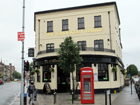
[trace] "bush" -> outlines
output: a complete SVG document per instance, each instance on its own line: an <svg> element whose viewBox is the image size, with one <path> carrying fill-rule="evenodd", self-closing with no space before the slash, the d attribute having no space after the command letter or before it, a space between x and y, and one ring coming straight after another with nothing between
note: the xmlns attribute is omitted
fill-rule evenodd
<svg viewBox="0 0 140 105"><path fill-rule="evenodd" d="M38 75L40 73L39 69L36 69L35 71Z"/></svg>
<svg viewBox="0 0 140 105"><path fill-rule="evenodd" d="M130 78L131 77L127 75L126 78Z"/></svg>
<svg viewBox="0 0 140 105"><path fill-rule="evenodd" d="M52 66L50 69L50 72L54 72L54 68Z"/></svg>
<svg viewBox="0 0 140 105"><path fill-rule="evenodd" d="M34 75L35 71L31 71L31 73L29 74Z"/></svg>
<svg viewBox="0 0 140 105"><path fill-rule="evenodd" d="M112 70L112 72L117 72L117 68L115 67L113 67Z"/></svg>
<svg viewBox="0 0 140 105"><path fill-rule="evenodd" d="M126 74L125 69L122 69L121 72L124 76Z"/></svg>

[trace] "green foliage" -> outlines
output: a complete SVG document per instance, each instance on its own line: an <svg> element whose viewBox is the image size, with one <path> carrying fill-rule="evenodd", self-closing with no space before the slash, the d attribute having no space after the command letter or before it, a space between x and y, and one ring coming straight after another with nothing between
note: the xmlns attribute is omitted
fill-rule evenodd
<svg viewBox="0 0 140 105"><path fill-rule="evenodd" d="M131 77L127 75L126 78L130 78Z"/></svg>
<svg viewBox="0 0 140 105"><path fill-rule="evenodd" d="M138 77L140 77L140 74L138 74Z"/></svg>
<svg viewBox="0 0 140 105"><path fill-rule="evenodd" d="M115 67L113 67L112 70L112 72L117 72L117 68Z"/></svg>
<svg viewBox="0 0 140 105"><path fill-rule="evenodd" d="M32 70L30 73L30 75L34 75L35 74L35 70Z"/></svg>
<svg viewBox="0 0 140 105"><path fill-rule="evenodd" d="M0 74L0 78L3 78L2 74Z"/></svg>
<svg viewBox="0 0 140 105"><path fill-rule="evenodd" d="M126 74L125 69L122 69L121 72L124 76Z"/></svg>
<svg viewBox="0 0 140 105"><path fill-rule="evenodd" d="M38 75L40 73L39 69L36 69L35 71Z"/></svg>
<svg viewBox="0 0 140 105"><path fill-rule="evenodd" d="M50 69L50 72L54 72L54 68L52 66Z"/></svg>
<svg viewBox="0 0 140 105"><path fill-rule="evenodd" d="M127 69L127 74L131 74L131 76L138 75L138 70L136 66L132 64L128 66Z"/></svg>
<svg viewBox="0 0 140 105"><path fill-rule="evenodd" d="M33 69L33 63L32 61L29 65L29 71L32 71Z"/></svg>
<svg viewBox="0 0 140 105"><path fill-rule="evenodd" d="M13 81L14 80L13 77L10 77L10 80Z"/></svg>
<svg viewBox="0 0 140 105"><path fill-rule="evenodd" d="M19 72L15 71L12 73L13 78L21 79L21 74Z"/></svg>
<svg viewBox="0 0 140 105"><path fill-rule="evenodd" d="M81 64L82 59L79 54L80 54L80 47L78 47L77 43L73 43L75 42L73 41L71 36L68 37L67 36L64 40L64 43L59 45L60 47L60 49L56 52L58 53L59 65L60 69L64 70L62 71L65 72L69 73L74 71L75 69L75 63L77 66Z"/></svg>
<svg viewBox="0 0 140 105"><path fill-rule="evenodd" d="M34 75L36 73L34 72L39 73L41 72L38 70L36 70L38 71L34 70L33 66L33 62L32 61L29 65L29 67L30 75Z"/></svg>

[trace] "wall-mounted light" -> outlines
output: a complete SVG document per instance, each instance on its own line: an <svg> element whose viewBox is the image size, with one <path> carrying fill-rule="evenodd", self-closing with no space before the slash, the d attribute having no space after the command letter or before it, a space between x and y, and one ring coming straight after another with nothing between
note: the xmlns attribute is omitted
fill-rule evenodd
<svg viewBox="0 0 140 105"><path fill-rule="evenodd" d="M42 44L38 45L41 46L42 46Z"/></svg>

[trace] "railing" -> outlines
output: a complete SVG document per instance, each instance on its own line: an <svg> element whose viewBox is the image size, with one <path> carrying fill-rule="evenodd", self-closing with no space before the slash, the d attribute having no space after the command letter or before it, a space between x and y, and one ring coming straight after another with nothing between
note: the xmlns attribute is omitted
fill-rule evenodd
<svg viewBox="0 0 140 105"><path fill-rule="evenodd" d="M82 51L94 51L107 52L115 53L115 50L113 50L105 48L99 49L92 47L87 47L84 49L79 50ZM56 51L60 48L55 48L57 49L45 50L38 52L37 56L38 55L48 53L58 52Z"/></svg>

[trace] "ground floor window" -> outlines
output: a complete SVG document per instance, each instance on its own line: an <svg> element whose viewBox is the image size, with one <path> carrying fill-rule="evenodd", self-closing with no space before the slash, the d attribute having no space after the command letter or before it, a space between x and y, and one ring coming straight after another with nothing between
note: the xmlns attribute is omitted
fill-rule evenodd
<svg viewBox="0 0 140 105"><path fill-rule="evenodd" d="M51 65L46 65L44 66L43 67L43 82L51 82L51 74L50 69Z"/></svg>
<svg viewBox="0 0 140 105"><path fill-rule="evenodd" d="M37 72L37 82L40 82L40 76Z"/></svg>
<svg viewBox="0 0 140 105"><path fill-rule="evenodd" d="M108 70L108 64L98 64L98 81L109 81Z"/></svg>
<svg viewBox="0 0 140 105"><path fill-rule="evenodd" d="M114 81L117 81L117 72L113 72L113 77ZM113 67L116 67L114 64Z"/></svg>
<svg viewBox="0 0 140 105"><path fill-rule="evenodd" d="M76 68L76 81L79 82L80 80L81 70L79 69L78 71ZM92 67L92 63L82 63L80 66L81 68L84 67Z"/></svg>
<svg viewBox="0 0 140 105"><path fill-rule="evenodd" d="M79 82L80 80L81 70L76 70L76 81Z"/></svg>
<svg viewBox="0 0 140 105"><path fill-rule="evenodd" d="M117 72L113 72L113 75L114 81L117 81Z"/></svg>

